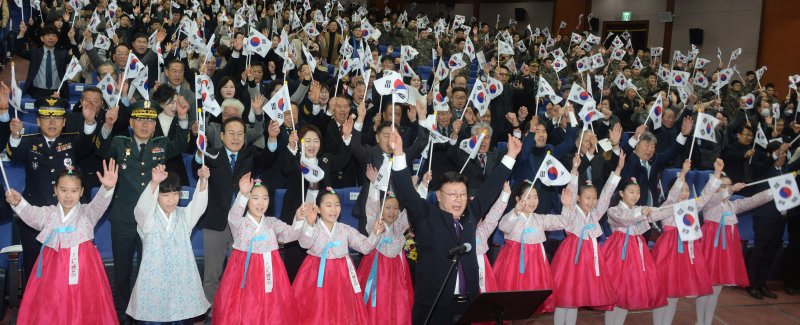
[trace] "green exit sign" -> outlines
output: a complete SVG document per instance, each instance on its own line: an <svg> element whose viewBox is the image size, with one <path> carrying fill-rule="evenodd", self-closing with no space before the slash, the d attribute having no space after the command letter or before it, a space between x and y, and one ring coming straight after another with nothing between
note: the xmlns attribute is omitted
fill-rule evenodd
<svg viewBox="0 0 800 325"><path fill-rule="evenodd" d="M632 13L629 11L624 11L626 12L622 12L621 19L623 21L630 21L632 17Z"/></svg>

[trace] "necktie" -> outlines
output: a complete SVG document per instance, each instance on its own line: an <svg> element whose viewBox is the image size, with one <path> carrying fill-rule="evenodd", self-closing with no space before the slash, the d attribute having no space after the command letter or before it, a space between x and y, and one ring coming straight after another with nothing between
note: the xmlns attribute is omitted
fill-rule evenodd
<svg viewBox="0 0 800 325"><path fill-rule="evenodd" d="M465 296L468 294L466 284L464 272L462 264L460 260L457 264L458 280L458 286L460 295ZM462 226L458 219L453 219L455 229L458 239L460 240L462 236Z"/></svg>
<svg viewBox="0 0 800 325"><path fill-rule="evenodd" d="M53 144L53 141L47 141L48 147L48 148L52 148Z"/></svg>
<svg viewBox="0 0 800 325"><path fill-rule="evenodd" d="M237 155L235 154L230 154L230 167L231 173L233 173L235 168L236 158Z"/></svg>
<svg viewBox="0 0 800 325"><path fill-rule="evenodd" d="M52 53L50 50L46 50L46 61L45 65L46 73L45 77L46 79L46 88L51 89L53 85L52 78L53 78L52 67Z"/></svg>
<svg viewBox="0 0 800 325"><path fill-rule="evenodd" d="M141 160L143 158L144 150L145 152L146 143L143 143L139 145L139 159Z"/></svg>
<svg viewBox="0 0 800 325"><path fill-rule="evenodd" d="M481 153L480 155L479 153L479 162L483 172L485 173L486 163L486 154Z"/></svg>

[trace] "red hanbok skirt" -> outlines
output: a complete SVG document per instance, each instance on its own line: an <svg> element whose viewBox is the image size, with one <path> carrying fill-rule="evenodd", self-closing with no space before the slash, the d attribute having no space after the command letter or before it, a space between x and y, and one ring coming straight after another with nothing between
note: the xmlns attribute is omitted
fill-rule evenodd
<svg viewBox="0 0 800 325"><path fill-rule="evenodd" d="M615 289L610 282L610 277L604 256L598 251L597 259L599 272L599 277L595 269L592 240L588 239L582 240L570 232L560 245L553 260L551 267L553 273L554 292L556 292L556 307L569 308L590 307L600 310L612 310L616 300ZM574 262L579 242L582 242L578 263Z"/></svg>
<svg viewBox="0 0 800 325"><path fill-rule="evenodd" d="M294 324L298 322L298 313L293 291L286 272L285 267L278 250L274 250L269 253L272 263L272 272L273 286L271 292L266 292L265 267L263 254L251 253L244 289L242 287L247 253L240 250L233 250L230 256L224 273L214 299L212 324Z"/></svg>
<svg viewBox="0 0 800 325"><path fill-rule="evenodd" d="M413 286L410 275L410 271L405 256L402 252L398 256L391 258L379 253L377 249L362 258L357 271L359 282L364 293L361 295L366 295L366 284L370 274L373 263L377 255L377 273L373 293L377 292L376 303L373 308L371 295L365 304L370 324L411 324L414 295Z"/></svg>
<svg viewBox="0 0 800 325"><path fill-rule="evenodd" d="M615 230L604 245L602 252L605 257L610 272L609 281L614 284L614 289L617 294L616 307L632 310L653 309L667 305L666 295L659 278L659 273L651 255L645 239L639 235L629 235ZM621 257L624 249L626 253L625 260ZM627 247L624 246L626 236L628 240Z"/></svg>
<svg viewBox="0 0 800 325"><path fill-rule="evenodd" d="M90 241L86 241L78 245L78 283L74 285L69 285L70 260L71 248L63 248L56 250L49 247L44 247L28 281L20 308L17 324L118 324L118 321L108 280L100 254L94 244ZM41 277L36 277L36 271L40 263L42 267Z"/></svg>
<svg viewBox="0 0 800 325"><path fill-rule="evenodd" d="M500 291L545 290L552 290L554 287L551 269L541 243L525 245L525 258L524 262L525 268L524 273L520 273L520 256L521 246L519 242L507 239L497 258L494 269ZM551 312L555 311L555 292L553 292L541 306L537 309L536 313Z"/></svg>
<svg viewBox="0 0 800 325"><path fill-rule="evenodd" d="M662 286L668 298L695 297L712 294L712 285L708 271L706 258L699 240L689 242L681 242L683 253L679 253L678 248L679 235L676 226L665 226L663 232L657 241L652 252L652 256L659 271ZM694 252L689 252L690 245Z"/></svg>
<svg viewBox="0 0 800 325"><path fill-rule="evenodd" d="M320 263L320 257L308 255L303 262L293 283L293 289L299 315L299 324L369 324L369 319L363 299L363 294L354 292L347 264L347 257L332 259L327 259L322 288L317 287L317 280Z"/></svg>
<svg viewBox="0 0 800 325"><path fill-rule="evenodd" d="M717 241L717 247L713 247L720 223L710 221L706 221L701 228L703 234L703 238L701 243L703 247L703 252L707 261L708 269L712 285L749 287L750 285L742 251L742 245L738 225L727 226L720 232L720 236Z"/></svg>

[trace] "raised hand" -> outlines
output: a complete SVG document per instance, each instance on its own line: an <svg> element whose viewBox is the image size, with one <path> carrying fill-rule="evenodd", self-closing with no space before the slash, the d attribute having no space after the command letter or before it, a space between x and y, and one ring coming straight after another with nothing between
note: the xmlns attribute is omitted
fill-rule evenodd
<svg viewBox="0 0 800 325"><path fill-rule="evenodd" d="M0 111L5 111L9 109L10 89L4 82L0 81Z"/></svg>
<svg viewBox="0 0 800 325"><path fill-rule="evenodd" d="M580 155L576 153L573 158L572 163L572 171L577 171L581 163L581 157Z"/></svg>
<svg viewBox="0 0 800 325"><path fill-rule="evenodd" d="M429 169L423 176L422 180L422 184L427 187L429 183L432 179L432 173Z"/></svg>
<svg viewBox="0 0 800 325"><path fill-rule="evenodd" d="M9 188L5 194L6 198L6 200L9 204L13 206L17 206L21 201L22 197L19 192L18 192L12 188Z"/></svg>
<svg viewBox="0 0 800 325"><path fill-rule="evenodd" d="M679 177L683 178L688 173L691 168L691 161L690 159L686 159L683 164L682 167L681 172Z"/></svg>
<svg viewBox="0 0 800 325"><path fill-rule="evenodd" d="M612 128L609 134L609 140L611 141L612 145L616 146L620 145L620 141L622 133L622 128L620 123L616 123Z"/></svg>
<svg viewBox="0 0 800 325"><path fill-rule="evenodd" d="M264 103L266 100L266 98L260 94L257 94L251 101L251 106L253 109L256 115L261 115L263 111L263 107Z"/></svg>
<svg viewBox="0 0 800 325"><path fill-rule="evenodd" d="M289 136L288 142L289 148L293 150L297 150L298 148L299 139L298 135L296 131L292 131L290 135Z"/></svg>
<svg viewBox="0 0 800 325"><path fill-rule="evenodd" d="M372 164L368 164L367 167L366 172L366 176L371 183L375 183L378 173L378 171Z"/></svg>
<svg viewBox="0 0 800 325"><path fill-rule="evenodd" d="M715 177L719 178L724 168L724 161L721 159L717 158L714 163L714 173Z"/></svg>
<svg viewBox="0 0 800 325"><path fill-rule="evenodd" d="M165 166L166 165L160 164L158 165L152 169L151 174L151 182L155 184L159 184L165 180L167 178L168 174L168 173Z"/></svg>
<svg viewBox="0 0 800 325"><path fill-rule="evenodd" d="M183 96L179 95L177 95L177 114L180 120L185 120L189 117L188 116L189 105L187 101Z"/></svg>
<svg viewBox="0 0 800 325"><path fill-rule="evenodd" d="M745 183L737 183L732 186L732 188L733 192L737 192L743 189L746 185Z"/></svg>
<svg viewBox="0 0 800 325"><path fill-rule="evenodd" d="M389 139L391 147L392 147L394 156L396 157L405 155L404 154L403 149L403 142L402 138L396 129L392 129Z"/></svg>
<svg viewBox="0 0 800 325"><path fill-rule="evenodd" d="M109 161L103 160L102 164L103 166L103 174L97 173L98 180L99 180L106 190L110 190L114 188L117 181L118 177L119 170L116 164L114 159L110 159Z"/></svg>
<svg viewBox="0 0 800 325"><path fill-rule="evenodd" d="M118 118L119 111L119 107L117 106L106 111L105 118L105 123L104 127L109 128L109 129L114 127L113 126L117 120Z"/></svg>
<svg viewBox="0 0 800 325"><path fill-rule="evenodd" d="M569 188L570 187L565 187L562 191L561 199L562 205L566 207L570 205L572 202L573 193L572 192Z"/></svg>
<svg viewBox="0 0 800 325"><path fill-rule="evenodd" d="M511 190L510 185L508 181L507 180L504 184L503 188L503 192L507 193L511 193Z"/></svg>
<svg viewBox="0 0 800 325"><path fill-rule="evenodd" d="M383 221L381 220L377 220L375 223L374 228L375 234L378 235L382 234L383 233L385 229L385 225Z"/></svg>
<svg viewBox="0 0 800 325"><path fill-rule="evenodd" d="M621 151L619 155L619 159L617 169L616 167L615 173L617 176L621 176L621 172L624 167L626 155L624 152L625 151Z"/></svg>
<svg viewBox="0 0 800 325"><path fill-rule="evenodd" d="M276 139L278 136L280 132L280 125L276 122L277 121L271 120L268 125L267 132L269 140L270 139Z"/></svg>
<svg viewBox="0 0 800 325"><path fill-rule="evenodd" d="M240 178L239 183L239 190L240 194L244 195L248 195L252 189L255 183L253 179L251 178L251 174L252 173L248 172Z"/></svg>
<svg viewBox="0 0 800 325"><path fill-rule="evenodd" d="M352 133L354 124L354 120L352 116L351 116L347 118L347 120L343 123L342 128L342 135L344 138L348 138Z"/></svg>
<svg viewBox="0 0 800 325"><path fill-rule="evenodd" d="M516 159L521 150L522 146L521 141L512 135L508 134L507 151L506 155L512 158Z"/></svg>
<svg viewBox="0 0 800 325"><path fill-rule="evenodd" d="M21 133L23 128L23 124L22 121L17 118L12 118L9 124L11 134L13 138L17 139L21 137Z"/></svg>
<svg viewBox="0 0 800 325"><path fill-rule="evenodd" d="M210 176L210 168L209 170L208 166L202 166L198 171L197 173L200 180L205 180L207 181Z"/></svg>

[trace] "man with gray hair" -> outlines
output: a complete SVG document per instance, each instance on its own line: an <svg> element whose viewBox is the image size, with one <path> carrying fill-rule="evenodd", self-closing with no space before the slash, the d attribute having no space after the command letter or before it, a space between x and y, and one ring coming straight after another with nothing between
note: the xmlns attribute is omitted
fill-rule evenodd
<svg viewBox="0 0 800 325"><path fill-rule="evenodd" d="M666 164L675 159L679 153L680 154L693 130L693 120L690 116L683 119L680 132L667 151L656 153L656 136L647 131L644 125L638 127L634 136L629 139L628 143L621 146L626 154L626 162L621 175L622 179L636 178L641 190L641 195L638 204L644 206L652 206L658 203L659 196L658 187L658 173L664 169ZM615 142L613 150L619 156L620 144Z"/></svg>
<svg viewBox="0 0 800 325"><path fill-rule="evenodd" d="M470 194L476 193L483 184L487 175L489 175L498 165L506 153L505 149L499 150L491 146L491 141L493 130L491 126L485 122L477 122L471 128L471 136L480 137L480 133L485 133L484 137L478 148L478 153L474 159L469 159L469 154L462 150L459 145L462 138L454 145L450 146L447 153L447 158L451 164L459 169L466 164L466 166L461 174L465 176L470 180L468 190Z"/></svg>
<svg viewBox="0 0 800 325"><path fill-rule="evenodd" d="M263 112L262 107L264 100L263 96L257 95L252 106L256 121L252 126L247 124L245 138L247 144L253 144L262 149L264 148L264 134L265 130L263 120ZM237 99L226 99L221 103L222 113L222 122L233 117L237 117L241 118L244 110L244 105ZM210 122L206 124L206 136L209 148L221 149L223 145L220 135L221 133L221 123ZM260 139L260 143L255 142Z"/></svg>

